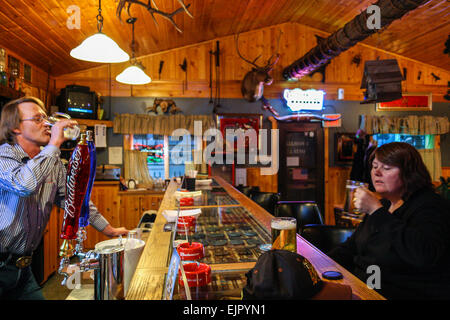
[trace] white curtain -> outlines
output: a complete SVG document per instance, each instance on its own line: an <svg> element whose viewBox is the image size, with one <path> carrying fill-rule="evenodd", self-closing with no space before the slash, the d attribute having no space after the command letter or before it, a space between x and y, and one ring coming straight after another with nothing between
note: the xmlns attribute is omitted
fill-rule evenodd
<svg viewBox="0 0 450 320"><path fill-rule="evenodd" d="M191 135L194 135L194 127L196 121L199 126L201 123L201 135L207 130L211 128L215 128L215 121L211 115L185 115L181 114L173 115L162 115L154 116L146 114L116 114L113 121L113 127L114 133L125 134L154 134L170 136L175 129L185 129L189 131Z"/></svg>
<svg viewBox="0 0 450 320"><path fill-rule="evenodd" d="M125 150L124 155L124 176L125 180L133 179L133 180L137 181L140 186L148 188L153 188L153 180L150 175L147 164L147 153L136 150Z"/></svg>
<svg viewBox="0 0 450 320"><path fill-rule="evenodd" d="M440 148L436 148L434 149L420 149L418 150L421 155L424 162L426 166L430 173L431 177L433 181L439 181L439 179L442 175L441 157L441 153Z"/></svg>
<svg viewBox="0 0 450 320"><path fill-rule="evenodd" d="M415 135L440 134L445 134L449 132L449 122L447 117L421 116L411 115L403 117L387 116L360 115L360 128L365 130L364 131L368 134L399 133Z"/></svg>

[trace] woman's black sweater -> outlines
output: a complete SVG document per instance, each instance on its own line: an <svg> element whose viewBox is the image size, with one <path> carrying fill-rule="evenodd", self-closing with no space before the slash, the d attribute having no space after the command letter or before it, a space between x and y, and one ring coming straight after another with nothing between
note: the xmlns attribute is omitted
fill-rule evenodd
<svg viewBox="0 0 450 320"><path fill-rule="evenodd" d="M380 273L380 289L376 290L388 299L450 299L450 208L449 203L431 190L422 190L415 193L400 207L391 214L388 210L390 202L382 199L383 208L377 209L372 215L367 215L351 237L345 242L328 253L330 257L353 273L363 281L372 285L376 284L375 271L378 266Z"/></svg>

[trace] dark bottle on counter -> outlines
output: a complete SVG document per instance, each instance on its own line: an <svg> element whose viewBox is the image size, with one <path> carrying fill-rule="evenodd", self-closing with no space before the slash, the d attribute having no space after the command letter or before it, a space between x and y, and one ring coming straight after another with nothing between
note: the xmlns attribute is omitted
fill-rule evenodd
<svg viewBox="0 0 450 320"><path fill-rule="evenodd" d="M61 238L66 239L76 239L79 226L79 221L82 205L85 197L90 175L90 156L88 146L86 139L86 134L82 133L79 141L73 152L69 161L67 174L64 212L64 216L61 233Z"/></svg>
<svg viewBox="0 0 450 320"><path fill-rule="evenodd" d="M4 66L2 65L0 65L0 86L5 86L5 88L8 84L7 74L5 70L4 71Z"/></svg>
<svg viewBox="0 0 450 320"><path fill-rule="evenodd" d="M15 89L16 84L16 80L15 77L10 74L8 82L10 88Z"/></svg>
<svg viewBox="0 0 450 320"><path fill-rule="evenodd" d="M89 204L91 196L92 189L96 174L96 148L94 142L93 131L89 129L86 133L86 139L88 147L90 158L90 170L89 179L88 183L85 197L83 203L80 216L79 225L81 227L85 227L89 225Z"/></svg>

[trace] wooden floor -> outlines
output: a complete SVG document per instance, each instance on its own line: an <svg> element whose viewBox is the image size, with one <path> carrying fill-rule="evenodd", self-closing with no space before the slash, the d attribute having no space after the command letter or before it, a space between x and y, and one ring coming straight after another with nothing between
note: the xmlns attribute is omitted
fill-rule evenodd
<svg viewBox="0 0 450 320"><path fill-rule="evenodd" d="M48 280L42 285L42 292L46 300L65 300L67 297L71 292L72 291L65 286L61 285L62 279L63 281L63 276L58 274L56 271L54 274L50 276Z"/></svg>

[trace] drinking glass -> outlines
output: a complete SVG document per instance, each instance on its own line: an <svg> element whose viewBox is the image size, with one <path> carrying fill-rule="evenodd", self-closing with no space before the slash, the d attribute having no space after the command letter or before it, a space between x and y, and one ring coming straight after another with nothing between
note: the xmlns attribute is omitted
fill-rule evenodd
<svg viewBox="0 0 450 320"><path fill-rule="evenodd" d="M296 225L297 227L296 219L292 217L276 217L271 220L272 245L272 249L287 250L295 253L297 252L296 237Z"/></svg>
<svg viewBox="0 0 450 320"><path fill-rule="evenodd" d="M345 212L358 215L362 213L354 206L354 198L355 192L357 188L362 187L368 188L368 184L363 182L352 180L347 180L346 183L346 192L345 199L344 212Z"/></svg>
<svg viewBox="0 0 450 320"><path fill-rule="evenodd" d="M71 116L65 113L57 112L53 112L52 115L47 118L46 123L47 125L52 126L57 122L61 120L67 119L71 119ZM64 135L66 139L75 140L79 137L80 133L80 128L76 125L72 128L68 127L64 129Z"/></svg>

